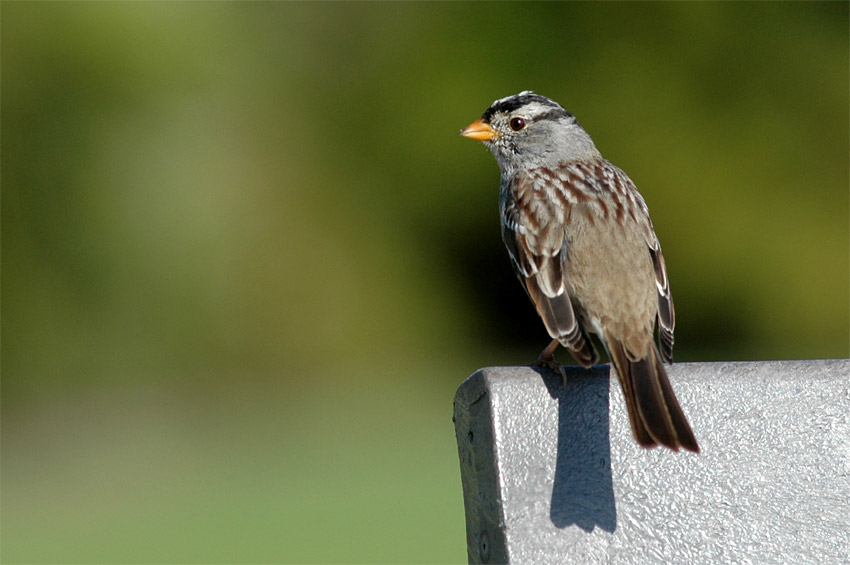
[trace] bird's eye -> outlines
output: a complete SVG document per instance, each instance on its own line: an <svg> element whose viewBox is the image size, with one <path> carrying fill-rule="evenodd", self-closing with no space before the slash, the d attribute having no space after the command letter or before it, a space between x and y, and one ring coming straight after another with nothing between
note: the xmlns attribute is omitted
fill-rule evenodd
<svg viewBox="0 0 850 565"><path fill-rule="evenodd" d="M516 117L510 120L509 124L512 130L518 131L524 128L526 124L522 118Z"/></svg>

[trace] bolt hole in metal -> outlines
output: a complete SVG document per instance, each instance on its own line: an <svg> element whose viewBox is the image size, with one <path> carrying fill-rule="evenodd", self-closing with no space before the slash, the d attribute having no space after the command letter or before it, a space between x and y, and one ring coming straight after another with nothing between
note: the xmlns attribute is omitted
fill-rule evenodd
<svg viewBox="0 0 850 565"><path fill-rule="evenodd" d="M488 532L485 530L480 533L479 540L479 556L482 563L486 563L489 562L490 554L490 548Z"/></svg>

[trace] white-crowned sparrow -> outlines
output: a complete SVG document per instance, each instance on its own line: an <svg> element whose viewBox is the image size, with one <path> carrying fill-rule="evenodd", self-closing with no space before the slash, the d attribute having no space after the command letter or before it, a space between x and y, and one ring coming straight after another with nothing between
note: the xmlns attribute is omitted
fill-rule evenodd
<svg viewBox="0 0 850 565"><path fill-rule="evenodd" d="M603 158L575 117L552 100L529 91L495 101L480 118L459 133L487 144L501 168L500 205L502 235L514 269L553 339L536 362L559 369L552 356L559 343L568 349L577 362L588 368L599 358L587 331L597 334L612 360L622 386L635 439L644 447L659 445L699 452L698 444L671 387L661 359L671 363L675 315L664 259L644 200L627 174ZM653 341L657 322L660 352Z"/></svg>

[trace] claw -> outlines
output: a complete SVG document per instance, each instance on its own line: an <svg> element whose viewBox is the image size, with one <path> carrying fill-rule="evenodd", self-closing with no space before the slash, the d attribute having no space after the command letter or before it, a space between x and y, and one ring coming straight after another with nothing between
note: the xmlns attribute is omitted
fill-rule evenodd
<svg viewBox="0 0 850 565"><path fill-rule="evenodd" d="M534 366L546 367L560 374L562 378L563 387L567 385L567 376L565 366L554 360L554 351L559 344L558 340L553 340L541 353L538 357L531 365Z"/></svg>

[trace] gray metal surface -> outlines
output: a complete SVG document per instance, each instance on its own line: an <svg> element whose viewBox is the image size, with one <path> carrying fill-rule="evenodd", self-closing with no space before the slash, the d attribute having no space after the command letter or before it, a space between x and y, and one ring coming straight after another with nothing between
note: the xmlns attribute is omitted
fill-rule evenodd
<svg viewBox="0 0 850 565"><path fill-rule="evenodd" d="M566 388L556 374L527 367L484 368L471 375L457 390L454 412L466 513L469 563L777 563L850 564L850 360L763 362L676 364L669 369L672 384L701 446L702 454L642 449L633 442L620 387L605 365L586 370L570 367Z"/></svg>

